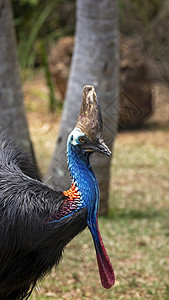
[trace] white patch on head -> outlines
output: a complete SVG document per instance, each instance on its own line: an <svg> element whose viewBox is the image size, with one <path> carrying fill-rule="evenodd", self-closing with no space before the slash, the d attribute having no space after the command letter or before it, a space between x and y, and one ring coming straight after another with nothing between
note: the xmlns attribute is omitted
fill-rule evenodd
<svg viewBox="0 0 169 300"><path fill-rule="evenodd" d="M75 146L79 144L79 137L85 136L85 135L79 128L75 127L74 129L70 134L68 140L71 139L72 135L73 136L73 140L71 140L71 144Z"/></svg>

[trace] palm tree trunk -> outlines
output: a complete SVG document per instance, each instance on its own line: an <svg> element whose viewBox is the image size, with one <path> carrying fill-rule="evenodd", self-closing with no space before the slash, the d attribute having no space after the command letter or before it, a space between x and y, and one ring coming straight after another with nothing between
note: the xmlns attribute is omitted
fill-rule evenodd
<svg viewBox="0 0 169 300"><path fill-rule="evenodd" d="M14 139L16 143L29 153L33 154L33 151L29 135L23 101L23 97L21 87L21 82L19 72L16 41L14 29L13 19L11 6L9 0L0 0L0 131L7 129L7 135L9 135Z"/></svg>
<svg viewBox="0 0 169 300"><path fill-rule="evenodd" d="M94 84L100 102L103 116L104 132L104 137L110 148L112 148L113 143L116 133L117 128L118 106L118 43L118 28L117 1L113 0L77 0L77 17L74 53L73 55L70 74L60 129L49 171L47 181L55 187L66 188L70 185L66 164L66 142L68 135L75 125L77 120L82 98L82 89L85 84ZM108 196L110 168L110 159L106 157L102 157L95 155L92 160L92 165L98 179L101 192L101 203L100 212L105 215L108 210Z"/></svg>

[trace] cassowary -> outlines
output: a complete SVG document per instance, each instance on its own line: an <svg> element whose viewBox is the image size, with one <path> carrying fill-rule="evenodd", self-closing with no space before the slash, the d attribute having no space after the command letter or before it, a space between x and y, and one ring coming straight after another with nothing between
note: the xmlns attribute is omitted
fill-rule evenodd
<svg viewBox="0 0 169 300"><path fill-rule="evenodd" d="M87 226L91 232L96 250L97 259L102 285L106 288L110 288L114 283L115 279L113 269L105 249L99 232L98 225L99 188L95 175L91 167L89 160L90 155L95 151L110 156L111 152L105 144L102 137L102 121L101 114L96 94L93 86L85 86L83 90L83 98L80 112L76 126L69 136L67 143L67 161L72 183L70 189L66 191L58 191L38 180L35 169L28 155L17 149L11 141L2 133L0 137L0 299L6 300L24 299L29 297L38 279L42 278L53 266L58 264L65 246L79 233Z"/></svg>

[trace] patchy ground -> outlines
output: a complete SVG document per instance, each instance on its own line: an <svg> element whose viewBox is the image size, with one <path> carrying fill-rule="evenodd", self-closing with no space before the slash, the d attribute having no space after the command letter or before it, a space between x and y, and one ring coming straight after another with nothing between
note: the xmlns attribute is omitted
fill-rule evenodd
<svg viewBox="0 0 169 300"><path fill-rule="evenodd" d="M94 299L123 299L152 299L169 300L169 219L168 215L169 207L169 102L168 97L169 89L160 83L153 87L155 98L155 113L142 130L118 134L114 149L114 156L112 167L110 205L109 218L99 218L100 228L108 253L113 264L116 276L116 285L111 290L105 290L101 287L92 240L87 229L72 241L66 249L61 263L58 268L45 278L34 292L31 298L32 300L63 299ZM44 174L47 169L55 143L60 119L60 113L52 115L48 114L47 91L42 78L38 76L33 80L26 82L24 86L25 100L30 130L38 161Z"/></svg>

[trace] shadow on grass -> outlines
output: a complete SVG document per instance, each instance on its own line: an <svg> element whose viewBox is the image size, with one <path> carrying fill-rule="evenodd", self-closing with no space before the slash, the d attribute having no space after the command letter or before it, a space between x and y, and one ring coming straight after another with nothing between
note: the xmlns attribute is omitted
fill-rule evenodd
<svg viewBox="0 0 169 300"><path fill-rule="evenodd" d="M168 300L169 298L169 285L167 283L165 291L165 296L164 300Z"/></svg>
<svg viewBox="0 0 169 300"><path fill-rule="evenodd" d="M148 209L142 210L130 209L126 209L110 208L107 218L112 219L118 218L127 219L142 219L146 218L147 219L151 219L159 217L164 217L166 213L165 211L161 210L156 210Z"/></svg>

